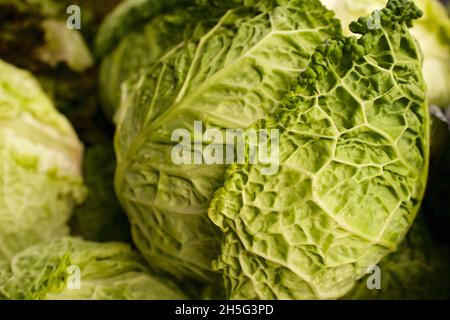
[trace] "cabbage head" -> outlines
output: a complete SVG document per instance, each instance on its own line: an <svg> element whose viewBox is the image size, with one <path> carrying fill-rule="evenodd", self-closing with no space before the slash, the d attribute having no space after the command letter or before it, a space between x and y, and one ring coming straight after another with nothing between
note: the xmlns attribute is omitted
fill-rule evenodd
<svg viewBox="0 0 450 320"><path fill-rule="evenodd" d="M450 19L445 7L437 0L415 0L415 4L423 11L423 16L415 22L411 32L420 43L424 56L423 69L423 73L427 87L427 95L429 103L445 108L450 105L450 90L449 86L450 80ZM341 20L344 33L349 34L348 26L352 20L356 19L360 16L368 15L371 11L382 8L386 2L385 0L321 0L324 5L335 12L337 17Z"/></svg>
<svg viewBox="0 0 450 320"><path fill-rule="evenodd" d="M164 280L150 274L138 254L131 249L129 245L117 242L101 243L90 242L75 238L66 237L46 243L31 247L15 255L10 262L0 266L0 299L12 299L29 300L33 299L62 300L145 300L187 299L170 281Z"/></svg>
<svg viewBox="0 0 450 320"><path fill-rule="evenodd" d="M251 129L279 129L279 171L273 175L261 175L267 163L251 164L234 164L227 170L224 186L216 193L209 209L209 217L224 233L219 257L214 263L214 268L222 272L227 295L231 299L330 299L342 297L365 273L368 267L396 249L411 225L419 208L426 185L429 150L429 133L425 86L421 71L422 57L418 44L408 30L412 20L420 16L420 11L412 2L404 0L390 0L380 14L381 24L374 29L366 17L351 24L351 29L362 37L338 37L319 46L313 55L309 67L299 76L299 83L274 112L253 125Z"/></svg>
<svg viewBox="0 0 450 320"><path fill-rule="evenodd" d="M0 261L11 258L14 254L28 246L66 234L68 230L66 223L74 205L82 200L84 192L81 175L82 146L68 121L56 111L51 102L41 90L36 80L27 72L18 69L0 60L0 257Z"/></svg>
<svg viewBox="0 0 450 320"><path fill-rule="evenodd" d="M237 7L228 11L212 26L202 31L193 35L190 39L173 48L160 59L123 85L125 89L121 106L117 114L117 128L115 143L118 165L115 178L116 193L130 220L134 242L152 266L170 273L180 279L192 279L205 283L212 281L211 261L217 255L220 234L207 217L207 209L215 191L222 185L225 168L224 164L175 164L170 157L176 143L172 141L171 136L175 129L185 129L192 135L195 121L202 121L204 128L215 128L219 130L245 128L274 108L295 83L295 79L306 66L316 46L340 32L340 27L332 12L324 8L318 0L271 1L267 0L251 6Z"/></svg>

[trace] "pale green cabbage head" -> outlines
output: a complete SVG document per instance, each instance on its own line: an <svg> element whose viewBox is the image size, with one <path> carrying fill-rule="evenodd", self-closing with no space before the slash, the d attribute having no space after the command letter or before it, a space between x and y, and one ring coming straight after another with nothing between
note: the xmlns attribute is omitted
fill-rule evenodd
<svg viewBox="0 0 450 320"><path fill-rule="evenodd" d="M262 175L265 164L252 164L232 165L227 171L223 188L216 192L209 209L209 217L223 232L221 254L214 264L215 269L222 272L227 295L231 299L330 299L342 297L365 273L367 268L395 249L410 227L420 206L426 184L429 152L429 124L424 82L421 71L422 58L419 46L408 30L411 20L420 17L420 11L408 0L390 0L381 13L381 24L373 29L367 18L361 18L351 26L353 32L361 34L360 38L340 36L318 47L307 70L300 74L298 85L271 115L257 122L251 129L279 130L279 171L273 175Z"/></svg>
<svg viewBox="0 0 450 320"><path fill-rule="evenodd" d="M194 36L174 47L144 71L123 85L125 89L122 103L117 115L117 129L115 142L118 164L115 180L116 192L130 219L134 241L151 265L170 273L180 279L191 279L205 283L213 281L214 275L211 269L211 261L217 256L220 233L207 217L207 209L215 191L222 185L225 165L221 164L175 164L171 158L172 149L178 142L172 141L171 136L175 129L185 129L192 135L194 121L202 121L205 128L215 128L224 132L226 128L238 129L247 127L273 109L296 82L296 77L306 66L315 47L324 41L340 33L340 25L331 12L327 10L316 0L268 1L245 7L236 7L228 11L213 23L205 24L201 20Z"/></svg>
<svg viewBox="0 0 450 320"><path fill-rule="evenodd" d="M82 184L81 171L82 146L68 121L58 113L51 102L41 90L38 83L28 72L20 70L0 60L0 261L10 258L25 247L63 235L68 232L66 224L74 204L82 200L84 191Z"/></svg>
<svg viewBox="0 0 450 320"><path fill-rule="evenodd" d="M423 70L425 81L427 85L427 97L430 104L435 104L445 109L450 103L450 19L444 6L437 0L416 0L415 3L424 13L422 17L415 22L411 32L419 42L424 55ZM350 22L361 16L369 15L373 10L384 8L386 0L321 0L324 5L335 12L337 17L341 20L343 28L345 34L351 34L348 26Z"/></svg>
<svg viewBox="0 0 450 320"><path fill-rule="evenodd" d="M31 247L14 256L11 261L0 266L0 298L11 299L86 300L143 300L188 299L170 281L151 275L138 254L132 250L129 245L120 243L98 243L85 241L75 238L62 238L51 242Z"/></svg>

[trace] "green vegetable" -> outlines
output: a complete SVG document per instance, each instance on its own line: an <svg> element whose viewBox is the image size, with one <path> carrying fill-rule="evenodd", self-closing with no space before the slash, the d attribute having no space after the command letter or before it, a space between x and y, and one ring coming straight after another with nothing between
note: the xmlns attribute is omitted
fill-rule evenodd
<svg viewBox="0 0 450 320"><path fill-rule="evenodd" d="M166 299L187 299L170 281L149 274L141 259L128 245L119 243L101 243L89 242L74 238L64 238L44 244L31 247L14 256L10 263L0 266L0 298L7 299L32 299L83 300L87 299L100 300L137 299L135 300Z"/></svg>
<svg viewBox="0 0 450 320"><path fill-rule="evenodd" d="M82 185L81 170L82 147L75 133L67 120L57 112L34 78L28 73L18 69L0 60L0 211L0 261L10 258L17 252L30 245L66 234L68 230L66 223L74 205L83 199L84 189Z"/></svg>
<svg viewBox="0 0 450 320"><path fill-rule="evenodd" d="M450 299L450 276L448 271L450 268L450 252L448 247L444 246L436 240L426 223L424 217L419 216L414 223L406 238L402 243L397 250L381 260L379 264L380 269L381 289L368 289L367 282L371 283L371 274L358 281L357 285L343 298L345 299L380 299L384 300L415 299Z"/></svg>
<svg viewBox="0 0 450 320"><path fill-rule="evenodd" d="M180 279L192 279L205 283L215 280L210 265L218 250L219 232L207 218L207 208L215 190L222 184L225 165L192 164L177 165L172 162L171 153L177 142L171 141L171 135L175 129L185 129L192 133L195 120L202 121L204 127L222 130L229 128L245 128L274 108L283 95L290 90L299 72L304 69L315 47L340 32L338 21L334 20L332 12L328 11L317 1L296 0L292 1L259 1L257 5L237 8L227 11L215 26L175 48L132 80L125 83L125 93L117 118L117 129L115 145L118 162L115 180L116 192L130 219L134 242L151 265L167 272Z"/></svg>
<svg viewBox="0 0 450 320"><path fill-rule="evenodd" d="M72 233L82 236L86 240L105 242L106 241L122 241L129 242L131 239L130 230L130 226L125 214L121 208L114 191L114 187L113 183L116 164L114 151L112 145L104 144L99 144L87 149L83 165L84 179L88 192L86 200L79 206L75 208L71 221Z"/></svg>
<svg viewBox="0 0 450 320"><path fill-rule="evenodd" d="M422 57L417 43L408 31L411 21L420 16L420 11L412 2L404 0L390 0L380 14L381 22L378 28L371 28L367 17L351 24L352 31L361 34L360 38L342 36L326 42L316 50L307 69L299 76L299 84L272 114L253 125L251 129L279 129L279 171L273 175L262 175L265 164L247 164L233 165L227 170L224 186L215 195L209 209L209 217L224 232L220 257L214 263L215 269L222 272L228 298L234 299L287 299L338 298L345 294L365 272L367 268L395 249L411 225L419 208L426 185L429 149L428 114L425 99L425 87L421 72Z"/></svg>
<svg viewBox="0 0 450 320"><path fill-rule="evenodd" d="M450 299L450 210L448 205L450 162L450 18L438 0L304 0L0 0L0 299L124 300L175 299ZM67 28L70 4L81 8L81 30ZM230 141L230 129L244 136Z"/></svg>
<svg viewBox="0 0 450 320"><path fill-rule="evenodd" d="M415 22L411 32L418 40L422 48L424 57L423 68L423 72L427 88L427 96L430 104L435 104L443 108L445 108L450 105L450 92L449 88L450 78L450 19L444 6L437 0L416 0L415 3L423 12L423 17ZM350 30L347 27L352 20L356 19L360 16L368 15L371 11L382 8L386 2L385 0L360 0L356 1L348 0L321 0L324 5L335 12L337 17L341 20L344 27L344 33L350 34Z"/></svg>

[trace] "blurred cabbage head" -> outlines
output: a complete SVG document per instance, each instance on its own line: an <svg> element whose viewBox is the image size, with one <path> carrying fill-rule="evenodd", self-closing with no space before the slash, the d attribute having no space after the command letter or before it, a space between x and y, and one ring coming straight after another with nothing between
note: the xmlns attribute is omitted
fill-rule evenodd
<svg viewBox="0 0 450 320"><path fill-rule="evenodd" d="M113 242L101 244L67 237L31 247L14 256L11 262L0 265L0 298L12 299L85 300L126 300L130 299L143 300L157 299L161 300L170 299L184 299L188 298L167 279L163 280L150 274L137 253L133 251L128 244Z"/></svg>
<svg viewBox="0 0 450 320"><path fill-rule="evenodd" d="M81 175L82 146L68 121L58 113L37 82L28 72L20 70L0 60L0 257L0 261L10 258L25 247L66 234L68 230L66 223L74 205L82 200L84 193Z"/></svg>

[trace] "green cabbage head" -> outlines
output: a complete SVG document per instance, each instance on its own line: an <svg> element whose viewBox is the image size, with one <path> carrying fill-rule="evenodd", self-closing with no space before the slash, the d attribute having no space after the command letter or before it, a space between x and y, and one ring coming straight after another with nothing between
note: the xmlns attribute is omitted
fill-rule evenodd
<svg viewBox="0 0 450 320"><path fill-rule="evenodd" d="M215 128L223 133L227 128L244 129L273 109L294 84L297 76L306 66L316 46L340 32L339 22L333 18L333 14L322 6L318 0L271 1L267 0L251 6L236 7L228 11L212 24L199 21L198 31L188 40L177 45L131 80L124 83L124 93L121 106L117 114L117 128L115 143L118 165L115 178L116 192L130 219L133 237L137 246L152 266L170 273L180 279L191 279L206 283L211 282L214 277L211 268L211 262L218 252L220 234L208 218L207 209L215 191L222 185L225 168L224 164L175 164L171 157L173 149L178 143L172 140L172 133L177 129L183 129L192 135L194 131L194 121L202 121L204 128Z"/></svg>
<svg viewBox="0 0 450 320"><path fill-rule="evenodd" d="M115 242L107 243L99 243L84 241L80 239L67 237L31 247L15 255L10 262L0 266L0 299L10 299L87 300L144 300L187 299L170 281L160 279L150 274L138 254L131 249L129 245Z"/></svg>
<svg viewBox="0 0 450 320"><path fill-rule="evenodd" d="M380 14L380 25L372 24L368 18L361 18L351 24L351 29L362 37L338 37L319 46L313 55L309 67L300 75L298 84L274 112L253 125L252 129L279 130L279 171L273 175L263 175L266 164L249 164L233 165L227 170L224 186L216 193L209 209L209 217L223 232L221 254L214 264L215 269L222 272L227 295L231 299L331 299L341 297L364 275L367 269L396 248L412 224L420 205L426 185L429 148L428 116L424 82L421 71L422 57L418 44L407 28L421 13L412 2L404 0L390 0ZM277 140L272 137L269 143Z"/></svg>
<svg viewBox="0 0 450 320"><path fill-rule="evenodd" d="M11 258L14 254L28 246L66 234L68 230L66 223L74 205L83 199L84 190L81 177L82 146L68 121L58 113L50 101L41 90L36 80L27 72L18 69L0 60L0 257L0 261Z"/></svg>

